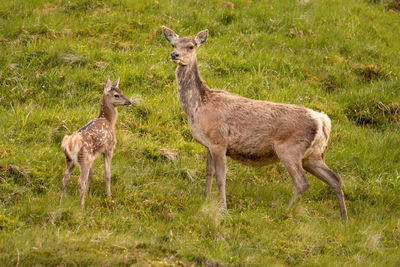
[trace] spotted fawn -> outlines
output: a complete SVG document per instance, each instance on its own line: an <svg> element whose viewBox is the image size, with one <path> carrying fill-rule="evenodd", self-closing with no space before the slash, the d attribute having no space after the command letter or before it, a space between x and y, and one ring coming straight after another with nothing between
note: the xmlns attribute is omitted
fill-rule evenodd
<svg viewBox="0 0 400 267"><path fill-rule="evenodd" d="M127 106L131 105L131 101L126 98L118 87L120 78L118 77L117 81L111 85L111 80L107 77L103 96L101 102L100 113L98 117L90 121L84 126L72 134L64 137L61 146L66 158L66 169L64 174L61 201L65 194L72 170L78 165L80 168L80 174L78 182L81 200L81 206L84 207L85 199L85 195L88 189L92 174L92 166L95 159L102 153L104 157L105 178L107 189L107 194L110 199L112 198L110 186L111 174L111 161L116 143L115 130L115 126L118 114L116 106Z"/></svg>

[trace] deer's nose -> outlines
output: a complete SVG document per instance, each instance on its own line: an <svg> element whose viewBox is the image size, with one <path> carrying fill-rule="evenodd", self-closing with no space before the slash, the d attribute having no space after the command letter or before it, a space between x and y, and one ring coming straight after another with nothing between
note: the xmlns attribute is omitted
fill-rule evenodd
<svg viewBox="0 0 400 267"><path fill-rule="evenodd" d="M171 58L174 59L175 59L180 55L174 51L171 53Z"/></svg>

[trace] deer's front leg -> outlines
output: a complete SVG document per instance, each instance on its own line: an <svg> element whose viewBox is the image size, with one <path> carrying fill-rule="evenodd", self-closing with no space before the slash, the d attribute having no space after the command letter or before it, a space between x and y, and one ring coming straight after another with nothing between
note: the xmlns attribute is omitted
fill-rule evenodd
<svg viewBox="0 0 400 267"><path fill-rule="evenodd" d="M112 198L111 189L111 163L112 159L113 151L108 151L104 153L104 161L105 175L105 179L107 190L107 195L110 199Z"/></svg>
<svg viewBox="0 0 400 267"><path fill-rule="evenodd" d="M210 150L207 147L207 153L206 172L206 182L204 195L206 199L211 192L212 184L212 177L214 173L214 167L212 162L212 158Z"/></svg>
<svg viewBox="0 0 400 267"><path fill-rule="evenodd" d="M217 184L218 186L220 198L220 203L222 211L225 212L227 211L226 197L225 192L226 170L226 149L224 146L218 145L212 145L210 148L210 152L212 157L212 161L215 171Z"/></svg>
<svg viewBox="0 0 400 267"><path fill-rule="evenodd" d="M88 190L90 185L90 184L92 176L93 176L93 168L91 167L89 171L88 178L88 183L87 181L88 185Z"/></svg>

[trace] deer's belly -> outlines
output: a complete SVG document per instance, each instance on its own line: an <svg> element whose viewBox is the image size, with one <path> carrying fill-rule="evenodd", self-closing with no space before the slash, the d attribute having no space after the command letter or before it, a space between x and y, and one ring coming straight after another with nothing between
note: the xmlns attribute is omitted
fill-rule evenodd
<svg viewBox="0 0 400 267"><path fill-rule="evenodd" d="M246 165L255 166L259 166L268 165L276 162L279 160L275 153L271 150L265 151L259 151L259 153L252 153L248 151L237 151L233 149L228 149L226 155L233 159L242 163Z"/></svg>

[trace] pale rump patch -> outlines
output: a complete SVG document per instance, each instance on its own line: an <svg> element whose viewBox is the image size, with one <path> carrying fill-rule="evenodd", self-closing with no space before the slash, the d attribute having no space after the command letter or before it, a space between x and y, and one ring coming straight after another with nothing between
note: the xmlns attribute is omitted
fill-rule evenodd
<svg viewBox="0 0 400 267"><path fill-rule="evenodd" d="M316 122L317 126L317 128L315 136L309 148L306 150L304 158L306 158L311 155L317 155L319 156L323 154L327 146L331 129L331 122L329 118L326 114L314 111L315 110L307 109L312 119Z"/></svg>
<svg viewBox="0 0 400 267"><path fill-rule="evenodd" d="M77 165L78 163L78 154L81 149L83 145L83 139L81 135L76 132L71 135L68 135L64 136L61 146L64 152L69 158L72 161Z"/></svg>

